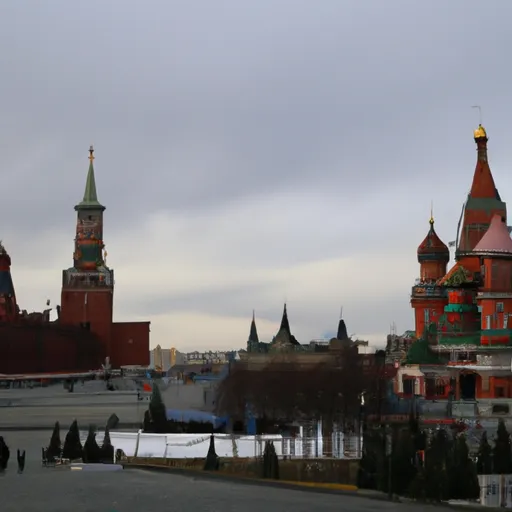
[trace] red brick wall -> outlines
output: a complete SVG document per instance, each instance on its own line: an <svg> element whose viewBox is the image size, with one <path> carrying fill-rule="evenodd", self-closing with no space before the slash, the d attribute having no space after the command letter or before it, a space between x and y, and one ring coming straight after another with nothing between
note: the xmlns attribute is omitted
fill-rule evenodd
<svg viewBox="0 0 512 512"><path fill-rule="evenodd" d="M112 351L111 362L114 368L127 365L149 365L150 359L149 353L150 335L150 322L117 322L112 325Z"/></svg>
<svg viewBox="0 0 512 512"><path fill-rule="evenodd" d="M112 332L113 300L113 294L112 290L107 289L87 291L83 290L67 290L63 289L61 297L61 307L60 322L65 325L79 325L84 322L90 322L90 327L91 331L99 336L103 343L103 358L109 356L112 358L113 347L111 346ZM84 301L87 293L87 303Z"/></svg>
<svg viewBox="0 0 512 512"><path fill-rule="evenodd" d="M101 361L102 345L99 339L92 333L76 327L67 327L54 324L30 325L16 325L0 324L0 338L1 342L0 363L0 373L12 374L21 373L59 372L87 371L101 368Z"/></svg>

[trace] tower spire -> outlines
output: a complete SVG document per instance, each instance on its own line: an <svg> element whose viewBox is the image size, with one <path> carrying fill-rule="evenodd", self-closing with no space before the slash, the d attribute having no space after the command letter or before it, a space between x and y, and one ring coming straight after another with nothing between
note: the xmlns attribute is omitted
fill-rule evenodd
<svg viewBox="0 0 512 512"><path fill-rule="evenodd" d="M285 302L284 307L283 314L281 323L280 328L280 330L284 330L285 331L291 336L291 332L288 318L287 313L287 306Z"/></svg>
<svg viewBox="0 0 512 512"><path fill-rule="evenodd" d="M506 219L506 204L502 201L495 184L488 161L487 150L488 137L485 128L480 124L474 132L474 139L477 146L477 160L471 187L459 226L459 242L456 255L469 252L473 250L487 230L494 215L498 214Z"/></svg>
<svg viewBox="0 0 512 512"><path fill-rule="evenodd" d="M247 341L250 343L259 343L259 339L256 326L255 317L255 311L253 310L252 320L250 328L249 340Z"/></svg>
<svg viewBox="0 0 512 512"><path fill-rule="evenodd" d="M89 167L87 175L86 184L83 199L74 209L100 209L105 210L105 207L100 204L98 200L96 187L94 167L93 163L95 159L94 154L94 149L92 144L89 149Z"/></svg>

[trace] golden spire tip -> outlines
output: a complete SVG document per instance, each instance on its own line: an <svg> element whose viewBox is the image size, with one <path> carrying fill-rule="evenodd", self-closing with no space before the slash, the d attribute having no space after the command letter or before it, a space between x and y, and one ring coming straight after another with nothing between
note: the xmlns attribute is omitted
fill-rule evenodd
<svg viewBox="0 0 512 512"><path fill-rule="evenodd" d="M479 127L475 130L474 131L474 138L477 139L483 138L487 138L487 136L485 128L480 124L479 123Z"/></svg>
<svg viewBox="0 0 512 512"><path fill-rule="evenodd" d="M89 149L89 159L92 164L92 160L93 161L95 157L94 156L94 149L92 144Z"/></svg>

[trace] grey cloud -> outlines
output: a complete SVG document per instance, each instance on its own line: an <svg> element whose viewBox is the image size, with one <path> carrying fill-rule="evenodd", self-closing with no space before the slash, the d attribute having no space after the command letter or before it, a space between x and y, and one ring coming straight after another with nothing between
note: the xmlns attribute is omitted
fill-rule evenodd
<svg viewBox="0 0 512 512"><path fill-rule="evenodd" d="M0 86L6 115L0 134L10 139L7 160L16 161L44 135L61 147L52 156L33 163L31 179L26 178L6 201L6 210L23 193L33 209L44 208L51 222L57 222L80 197L87 165L85 152L92 139L97 145L100 196L123 217L135 209L140 214L155 207L182 210L204 209L231 199L283 189L339 187L340 195L357 194L384 186L391 178L413 182L419 175L411 170L420 154L435 169L440 149L434 157L421 135L439 133L443 115L466 115L480 88L471 85L479 80L476 63L484 61L491 70L487 87L498 95L488 99L488 110L504 91L502 58L506 40L504 6L493 13L473 9L472 2L454 3L445 9L442 21L431 7L413 8L399 1L394 9L375 2L371 11L351 2L326 1L313 9L309 2L258 2L258 7L226 2L220 4L157 2L142 10L134 3L109 2L109 9L97 2L77 11L65 2L54 2L30 11L11 3L12 17L2 36L11 51L1 60L6 75ZM484 34L490 30L499 42L491 51ZM446 147L441 153L448 163L455 158ZM16 140L10 135L12 119L17 119ZM58 199L38 193L46 185ZM472 34L477 24L481 30L478 38Z"/></svg>
<svg viewBox="0 0 512 512"><path fill-rule="evenodd" d="M184 312L199 311L206 314L218 316L228 315L235 317L246 317L250 319L252 310L261 302L261 298L270 295L272 287L266 284L256 285L248 285L240 286L225 286L198 292L160 294L152 294L151 298L141 302L141 305L129 305L128 313L139 315L157 315L172 312ZM263 310L258 310L258 315L262 314Z"/></svg>
<svg viewBox="0 0 512 512"><path fill-rule="evenodd" d="M349 238L333 229L340 242L326 244L326 233L312 222L288 232L287 249L311 258L302 242L306 233L310 247L318 247L322 258L334 257L344 250L343 242L364 251L373 245L397 243L386 238L401 229L401 250L410 235L412 252L422 235L407 217L434 196L456 206L443 210L455 222L471 179L474 155L470 132L479 119L470 106L480 102L491 139L491 161L506 200L511 152L509 148L510 90L511 74L507 61L512 38L509 28L512 6L505 1L485 10L479 0L453 0L442 9L403 0L391 2L268 0L241 2L236 0L180 2L159 0L145 4L131 0L90 1L79 6L64 0L36 3L8 2L3 6L0 33L2 79L0 89L3 192L0 216L9 220L9 245L26 247L26 239L44 230L74 233L74 205L81 199L87 168L87 147L94 142L99 198L107 207L107 232L142 224L149 214L165 209L178 216L217 211L227 204L284 191L294 195L305 190L337 195L340 205L349 201L375 215L375 222ZM398 204L382 228L383 210L373 212L369 193L379 194ZM254 254L269 257L267 248L256 240ZM227 311L235 308L232 298L226 304ZM276 249L275 262L285 261Z"/></svg>

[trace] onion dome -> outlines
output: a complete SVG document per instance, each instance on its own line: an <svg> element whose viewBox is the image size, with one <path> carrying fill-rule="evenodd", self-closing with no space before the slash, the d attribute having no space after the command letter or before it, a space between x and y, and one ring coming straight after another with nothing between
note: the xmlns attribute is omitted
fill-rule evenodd
<svg viewBox="0 0 512 512"><path fill-rule="evenodd" d="M490 254L512 256L512 240L510 236L508 228L502 216L498 215L494 215L487 231L475 247L474 251L483 254Z"/></svg>
<svg viewBox="0 0 512 512"><path fill-rule="evenodd" d="M446 244L444 244L437 234L434 228L434 220L432 216L429 221L430 225L430 229L425 238L418 248L417 253L419 263L430 261L438 261L449 262L450 258L449 250Z"/></svg>

